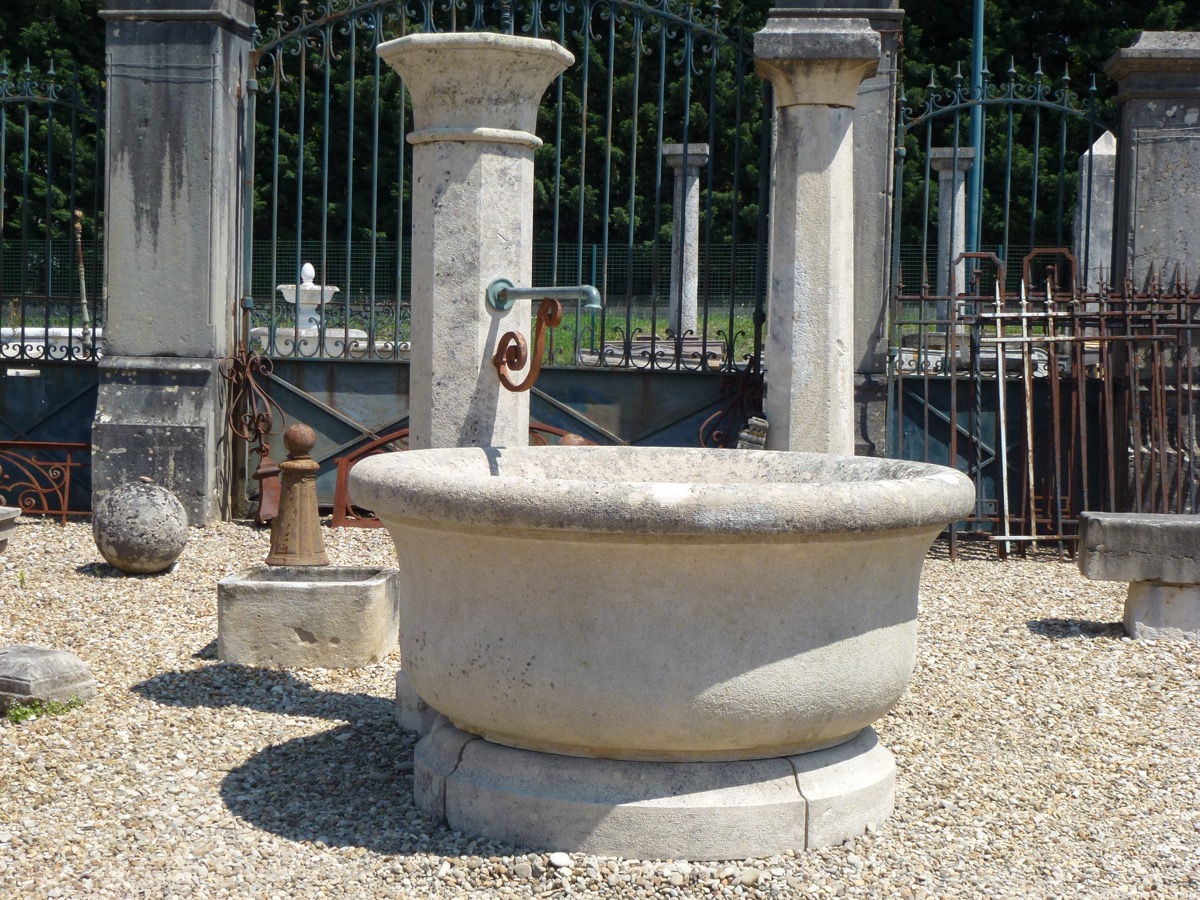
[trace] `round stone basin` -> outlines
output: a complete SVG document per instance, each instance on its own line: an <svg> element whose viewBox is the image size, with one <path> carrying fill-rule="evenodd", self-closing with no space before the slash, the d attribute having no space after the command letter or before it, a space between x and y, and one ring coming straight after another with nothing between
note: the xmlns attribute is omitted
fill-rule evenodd
<svg viewBox="0 0 1200 900"><path fill-rule="evenodd" d="M399 561L402 665L418 694L463 730L512 747L578 756L636 760L699 761L768 758L826 748L849 740L891 708L907 686L915 656L919 576L925 553L943 527L972 510L975 492L968 478L951 468L909 462L782 452L616 447L444 448L380 455L358 462L349 478L354 504L374 510L392 534Z"/></svg>

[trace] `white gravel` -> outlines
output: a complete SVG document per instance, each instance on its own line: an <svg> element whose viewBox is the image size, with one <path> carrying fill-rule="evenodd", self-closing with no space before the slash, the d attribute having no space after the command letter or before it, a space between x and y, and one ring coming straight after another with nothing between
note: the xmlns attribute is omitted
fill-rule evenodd
<svg viewBox="0 0 1200 900"><path fill-rule="evenodd" d="M410 775L414 737L394 725L391 698L396 658L358 671L264 671L221 665L215 659L217 579L265 558L268 535L238 524L193 531L177 572L158 577L120 578L100 560L87 525L22 521L0 561L0 644L27 643L70 649L91 664L101 693L80 710L19 725L0 723L0 898L49 897L635 897L1045 897L1200 896L1200 644L1127 641L1119 628L1124 586L1089 583L1056 557L1001 563L981 550L952 564L936 546L923 577L920 654L910 690L876 729L899 763L896 814L876 832L843 846L805 854L729 863L640 861L552 855L491 843L435 827L412 806ZM333 562L385 564L395 557L384 532L347 529L324 532Z"/></svg>

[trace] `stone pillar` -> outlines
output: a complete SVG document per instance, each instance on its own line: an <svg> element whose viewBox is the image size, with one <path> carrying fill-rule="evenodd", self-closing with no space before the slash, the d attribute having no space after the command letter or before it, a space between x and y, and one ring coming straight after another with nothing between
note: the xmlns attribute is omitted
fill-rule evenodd
<svg viewBox="0 0 1200 900"><path fill-rule="evenodd" d="M880 58L876 72L859 85L854 116L854 194L855 278L854 335L856 427L856 453L881 456L886 444L887 309L891 277L891 241L885 237L890 233L893 195L899 41L904 13L897 0L862 0L840 3L833 0L774 0L772 17L803 16L864 17L880 37Z"/></svg>
<svg viewBox="0 0 1200 900"><path fill-rule="evenodd" d="M106 243L106 316L98 404L93 430L93 506L116 486L144 475L178 495L193 526L218 521L228 504L228 446L225 422L225 385L218 373L218 360L230 354L239 275L241 97L255 12L250 0L108 0L106 9L108 69Z"/></svg>
<svg viewBox="0 0 1200 900"><path fill-rule="evenodd" d="M662 147L663 158L674 172L673 215L669 311L668 328L672 335L681 336L696 332L699 263L700 169L708 164L710 149L707 143L684 144L667 144Z"/></svg>
<svg viewBox="0 0 1200 900"><path fill-rule="evenodd" d="M936 286L936 294L943 297L969 291L972 287L966 283L966 261L953 262L965 251L966 207L966 189L965 176L973 164L974 148L939 147L930 149L930 165L938 174L938 195L939 199L937 229L938 236ZM953 286L950 276L953 265Z"/></svg>
<svg viewBox="0 0 1200 900"><path fill-rule="evenodd" d="M519 287L530 286L532 274L532 230L534 151L542 143L534 134L539 100L551 81L573 62L573 55L552 41L487 33L417 34L380 44L378 55L401 74L413 100L414 130L407 138L413 146L410 448L466 446L520 446L528 444L529 394L505 391L491 362L501 334L512 330L529 337L531 301L518 301L504 313L491 308L484 299L487 287L496 278L506 278Z"/></svg>
<svg viewBox="0 0 1200 900"><path fill-rule="evenodd" d="M772 205L769 317L764 359L767 373L766 416L770 423L766 448L852 454L855 448L854 407L855 213L853 119L860 82L875 72L880 54L880 38L865 19L847 19L814 14L777 16L773 12L764 29L755 35L756 71L773 83L777 131Z"/></svg>
<svg viewBox="0 0 1200 900"><path fill-rule="evenodd" d="M1114 282L1130 276L1136 288L1144 288L1152 270L1163 275L1165 287L1173 290L1175 265L1190 279L1184 289L1196 289L1200 272L1200 184L1200 58L1200 33L1143 32L1131 47L1119 51L1105 65L1105 72L1117 82L1121 127L1118 143L1119 162L1114 235Z"/></svg>
<svg viewBox="0 0 1200 900"><path fill-rule="evenodd" d="M1112 286L1112 261L1117 142L1112 133L1105 131L1079 159L1078 170L1077 203L1074 227L1074 251L1079 267L1079 276L1085 291L1095 292L1099 289L1102 273L1107 284Z"/></svg>

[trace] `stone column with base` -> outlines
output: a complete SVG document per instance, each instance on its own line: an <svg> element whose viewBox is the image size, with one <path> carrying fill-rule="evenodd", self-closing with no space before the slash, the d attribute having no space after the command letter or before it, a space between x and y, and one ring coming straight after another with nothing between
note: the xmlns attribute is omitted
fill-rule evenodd
<svg viewBox="0 0 1200 900"><path fill-rule="evenodd" d="M1187 291L1200 287L1200 233L1195 223L1200 220L1200 108L1200 33L1143 32L1131 47L1121 50L1105 64L1105 72L1118 83L1117 103L1121 122L1114 242L1114 283L1130 276L1136 289L1146 288L1152 270L1163 276L1165 288L1174 291L1176 267Z"/></svg>
<svg viewBox="0 0 1200 900"><path fill-rule="evenodd" d="M415 34L379 45L378 55L402 75L413 102L414 130L407 138L413 146L412 205L413 210L412 269L410 447L519 446L528 444L529 394L506 391L491 362L501 334L513 330L528 338L531 301L519 300L506 312L490 308L484 296L490 282L504 277L520 288L531 285L534 150L542 143L534 134L539 101L548 86L573 60L573 55L552 41L496 34Z"/></svg>
<svg viewBox="0 0 1200 900"><path fill-rule="evenodd" d="M708 163L710 152L709 144L704 143L688 144L667 144L662 147L663 160L672 168L674 175L672 243L668 329L671 334L678 337L696 333L699 265L700 171Z"/></svg>
<svg viewBox="0 0 1200 900"><path fill-rule="evenodd" d="M929 164L938 174L938 194L939 200L937 225L938 233L936 287L936 294L943 297L970 291L972 287L966 283L965 261L953 262L965 251L966 205L966 175L973 163L975 151L971 148L938 147L930 149ZM953 264L953 279L950 271Z"/></svg>
<svg viewBox="0 0 1200 900"><path fill-rule="evenodd" d="M225 385L218 373L218 361L231 353L240 256L236 223L240 221L239 136L242 132L241 87L245 79L254 13L250 0L109 0L100 15L107 21L108 80L106 161L106 310L98 403L93 429L93 507L115 487L146 475L178 496L194 526L220 520L228 502Z"/></svg>
<svg viewBox="0 0 1200 900"><path fill-rule="evenodd" d="M847 19L789 11L787 18L772 14L765 28L755 35L756 70L773 84L777 130L772 212L769 317L764 358L767 374L766 417L770 423L766 448L810 451L849 455L854 453L854 316L855 296L854 161L853 120L859 85L877 69L881 41L866 19Z"/></svg>

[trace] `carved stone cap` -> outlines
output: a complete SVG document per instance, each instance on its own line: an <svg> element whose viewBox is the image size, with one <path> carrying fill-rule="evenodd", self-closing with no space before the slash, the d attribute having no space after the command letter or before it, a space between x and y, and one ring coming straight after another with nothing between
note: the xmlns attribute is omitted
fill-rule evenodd
<svg viewBox="0 0 1200 900"><path fill-rule="evenodd" d="M1118 104L1132 96L1195 96L1200 94L1200 32L1142 32L1132 46L1119 51L1104 64L1104 72L1119 83Z"/></svg>
<svg viewBox="0 0 1200 900"><path fill-rule="evenodd" d="M968 147L961 147L957 148L949 147L930 147L929 156L930 166L937 171L950 171L955 168L965 172L971 168L975 155L975 149ZM957 152L957 161L954 157Z"/></svg>
<svg viewBox="0 0 1200 900"><path fill-rule="evenodd" d="M416 34L386 42L377 47L378 56L400 74L412 96L415 131L408 139L416 145L434 139L523 144L534 148L542 143L534 136L539 101L550 83L575 61L571 53L551 40L487 33Z"/></svg>
<svg viewBox="0 0 1200 900"><path fill-rule="evenodd" d="M776 106L813 105L855 107L860 83L875 73L881 54L880 37L865 18L770 18L765 27L753 36L757 74L771 81L774 88Z"/></svg>
<svg viewBox="0 0 1200 900"><path fill-rule="evenodd" d="M685 148L687 168L697 168L707 165L710 154L710 146L706 143L691 143L686 145L680 144L663 144L662 149L663 160L673 168L678 169L684 167Z"/></svg>

